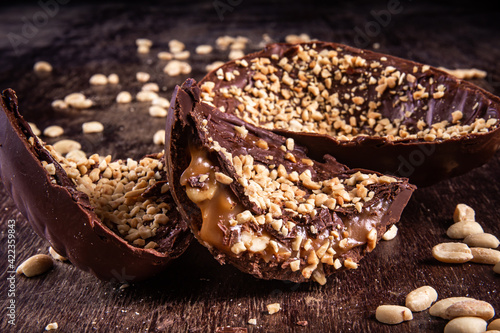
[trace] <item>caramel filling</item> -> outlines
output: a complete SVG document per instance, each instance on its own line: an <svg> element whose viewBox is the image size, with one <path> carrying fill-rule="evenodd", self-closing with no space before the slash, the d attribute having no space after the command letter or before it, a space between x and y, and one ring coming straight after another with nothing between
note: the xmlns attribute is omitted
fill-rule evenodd
<svg viewBox="0 0 500 333"><path fill-rule="evenodd" d="M243 209L227 186L217 182L215 172L215 168L209 159L206 151L194 148L191 144L190 148L191 162L181 176L180 184L185 187L186 193L190 200L198 206L202 213L202 225L199 231L199 238L210 245L215 247L220 250L229 252L231 248L224 244L224 233L220 226L229 228L229 221L236 218L236 215L243 211ZM193 186L193 181L198 182L198 186Z"/></svg>
<svg viewBox="0 0 500 333"><path fill-rule="evenodd" d="M308 278L312 275L318 282L323 281L321 277L323 264L330 265L340 269L338 259L352 248L367 244L367 250L371 251L375 247L377 240L376 226L380 224L383 217L389 206L389 201L380 201L377 205L365 206L361 212L345 218L341 217L343 223L334 225L317 232L314 225L293 224L283 216L274 216L270 213L262 215L255 215L241 205L227 184L222 183L217 176L216 168L209 158L207 151L190 144L191 162L181 176L180 183L184 187L190 200L198 206L202 214L202 224L197 236L207 245L212 246L224 252L238 255L243 252L247 252L258 255L265 261L289 262L292 271L302 270L302 274ZM288 233L295 232L294 236L286 238L276 237L264 229L264 224L268 224L281 233L285 227ZM355 268L356 264L346 258L344 265L349 268ZM259 227L257 231L253 228L248 227L247 223L254 223ZM334 211L330 210L330 214L336 215Z"/></svg>

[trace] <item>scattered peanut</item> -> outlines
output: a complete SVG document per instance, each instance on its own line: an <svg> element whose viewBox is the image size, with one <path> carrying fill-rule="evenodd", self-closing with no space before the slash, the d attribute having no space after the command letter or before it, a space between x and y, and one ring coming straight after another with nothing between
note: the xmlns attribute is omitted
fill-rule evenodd
<svg viewBox="0 0 500 333"><path fill-rule="evenodd" d="M53 69L52 65L46 61L39 61L34 64L34 71L39 72L51 72Z"/></svg>
<svg viewBox="0 0 500 333"><path fill-rule="evenodd" d="M211 53L213 51L213 47L210 45L198 45L195 50L196 53L198 54L205 55Z"/></svg>
<svg viewBox="0 0 500 333"><path fill-rule="evenodd" d="M159 91L159 87L157 83L151 82L144 84L141 89L141 90L146 91L152 91L157 92Z"/></svg>
<svg viewBox="0 0 500 333"><path fill-rule="evenodd" d="M54 323L49 323L45 328L46 331L55 330L59 329L58 328L58 323L56 322L52 322Z"/></svg>
<svg viewBox="0 0 500 333"><path fill-rule="evenodd" d="M382 237L382 239L388 241L393 239L397 236L398 230L397 226L396 225L392 225L384 234Z"/></svg>
<svg viewBox="0 0 500 333"><path fill-rule="evenodd" d="M64 139L57 142L53 145L53 147L59 154L64 155L72 151L81 149L81 145L79 142L72 140L68 139Z"/></svg>
<svg viewBox="0 0 500 333"><path fill-rule="evenodd" d="M500 251L488 248L474 247L470 248L473 257L471 260L472 262L484 264L494 265L500 262Z"/></svg>
<svg viewBox="0 0 500 333"><path fill-rule="evenodd" d="M72 161L77 162L81 160L86 158L86 153L81 150L72 150L66 154L65 158Z"/></svg>
<svg viewBox="0 0 500 333"><path fill-rule="evenodd" d="M159 130L154 134L153 138L153 142L158 145L162 145L165 144L165 130Z"/></svg>
<svg viewBox="0 0 500 333"><path fill-rule="evenodd" d="M91 100L86 98L84 94L80 93L71 93L64 98L64 102L69 106L74 107L72 108L83 109L89 108L94 104Z"/></svg>
<svg viewBox="0 0 500 333"><path fill-rule="evenodd" d="M406 300L405 305L413 312L419 312L429 308L433 302L437 300L438 295L436 291L433 287L429 286L423 286L412 291L406 296Z"/></svg>
<svg viewBox="0 0 500 333"><path fill-rule="evenodd" d="M408 321L414 319L411 310L407 307L395 305L381 305L376 309L376 313L375 315L377 320L382 323L389 324L398 324L404 321Z"/></svg>
<svg viewBox="0 0 500 333"><path fill-rule="evenodd" d="M58 137L64 134L64 129L61 127L56 125L52 125L44 129L43 134L44 136L55 138L53 137Z"/></svg>
<svg viewBox="0 0 500 333"><path fill-rule="evenodd" d="M465 243L469 246L488 248L493 248L491 249L497 248L500 244L500 243L499 239L495 236L491 234L487 233L480 233L478 234L473 234L468 236L464 239L464 243Z"/></svg>
<svg viewBox="0 0 500 333"><path fill-rule="evenodd" d="M429 310L429 314L433 316L440 317L446 320L445 315L446 309L450 306L458 302L464 301L475 300L474 298L466 297L450 297L438 301L431 306Z"/></svg>
<svg viewBox="0 0 500 333"><path fill-rule="evenodd" d="M161 60L171 60L173 59L173 55L169 52L163 51L157 54L157 57Z"/></svg>
<svg viewBox="0 0 500 333"><path fill-rule="evenodd" d="M178 60L185 60L189 59L190 55L190 52L186 50L179 52L173 54L173 57Z"/></svg>
<svg viewBox="0 0 500 333"><path fill-rule="evenodd" d="M107 78L108 80L109 85L110 84L118 84L119 82L119 76L115 73L110 74Z"/></svg>
<svg viewBox="0 0 500 333"><path fill-rule="evenodd" d="M72 107L78 109L87 109L93 106L93 104L92 100L88 99L83 100L78 102L75 102L71 104Z"/></svg>
<svg viewBox="0 0 500 333"><path fill-rule="evenodd" d="M171 40L168 44L169 46L170 52L174 53L178 53L183 51L185 47L185 44L182 42L175 39Z"/></svg>
<svg viewBox="0 0 500 333"><path fill-rule="evenodd" d="M150 47L149 47L145 45L141 45L137 47L137 52L140 54L146 54L150 52Z"/></svg>
<svg viewBox="0 0 500 333"><path fill-rule="evenodd" d="M166 117L167 115L167 110L162 107L156 105L152 105L149 109L149 115L153 117Z"/></svg>
<svg viewBox="0 0 500 333"><path fill-rule="evenodd" d="M465 204L457 204L453 216L454 222L469 221L475 221L475 212L472 208Z"/></svg>
<svg viewBox="0 0 500 333"><path fill-rule="evenodd" d="M150 78L150 74L145 72L138 72L137 71L136 76L137 81L142 82L147 82Z"/></svg>
<svg viewBox="0 0 500 333"><path fill-rule="evenodd" d="M450 226L446 232L447 236L453 239L463 239L472 234L476 234L484 232L480 224L474 221L460 221L462 222L457 222Z"/></svg>
<svg viewBox="0 0 500 333"><path fill-rule="evenodd" d="M235 60L244 57L244 55L245 55L243 51L239 49L234 49L230 51L228 56L229 60Z"/></svg>
<svg viewBox="0 0 500 333"><path fill-rule="evenodd" d="M440 243L432 248L432 254L434 258L442 262L449 263L462 263L472 260L473 256L470 249L466 244L460 243Z"/></svg>
<svg viewBox="0 0 500 333"><path fill-rule="evenodd" d="M214 70L220 67L220 66L224 64L224 62L220 61L216 61L212 63L207 65L205 68L206 71L209 72Z"/></svg>
<svg viewBox="0 0 500 333"><path fill-rule="evenodd" d="M43 254L38 254L29 258L20 264L16 270L16 273L23 274L27 277L31 277L39 275L45 273L53 267L53 261L51 257L47 255Z"/></svg>
<svg viewBox="0 0 500 333"><path fill-rule="evenodd" d="M500 318L498 319L496 319L490 322L487 328L489 332L490 331L495 330L500 330Z"/></svg>
<svg viewBox="0 0 500 333"><path fill-rule="evenodd" d="M36 124L30 122L28 123L34 135L38 136L41 135L41 131L39 129Z"/></svg>
<svg viewBox="0 0 500 333"><path fill-rule="evenodd" d="M279 303L273 303L268 305L267 304L267 309L269 314L273 314L279 312L281 309L281 307Z"/></svg>
<svg viewBox="0 0 500 333"><path fill-rule="evenodd" d="M51 103L51 106L55 109L66 109L68 108L68 104L63 100L57 99Z"/></svg>
<svg viewBox="0 0 500 333"><path fill-rule="evenodd" d="M62 256L58 253L51 247L49 247L49 253L54 259L58 261L62 261L63 262L69 260L66 257Z"/></svg>
<svg viewBox="0 0 500 333"><path fill-rule="evenodd" d="M170 103L166 98L162 97L157 97L151 101L152 105L157 106L159 106L163 108L169 108L170 104Z"/></svg>
<svg viewBox="0 0 500 333"><path fill-rule="evenodd" d="M498 263L493 267L493 271L498 274L500 274L500 263Z"/></svg>
<svg viewBox="0 0 500 333"><path fill-rule="evenodd" d="M116 98L116 102L121 104L124 103L130 103L132 100L132 96L129 92L125 91L123 91L119 93Z"/></svg>
<svg viewBox="0 0 500 333"><path fill-rule="evenodd" d="M99 133L103 131L105 129L104 128L103 124L97 121L90 121L92 122L87 122L82 124L82 127L83 133L87 134L92 133Z"/></svg>
<svg viewBox="0 0 500 333"><path fill-rule="evenodd" d="M252 318L248 320L248 324L251 325L257 325L257 320L254 318Z"/></svg>
<svg viewBox="0 0 500 333"><path fill-rule="evenodd" d="M151 40L144 38L139 38L135 40L137 46L141 46L150 47L154 44L153 43Z"/></svg>
<svg viewBox="0 0 500 333"><path fill-rule="evenodd" d="M191 67L187 62L176 60L172 60L165 66L163 70L167 75L172 76L177 76L183 74L189 74L191 71Z"/></svg>
<svg viewBox="0 0 500 333"><path fill-rule="evenodd" d="M480 333L486 331L487 322L481 318L473 317L458 317L460 318L455 318L448 322L449 323L445 326L444 333Z"/></svg>
<svg viewBox="0 0 500 333"><path fill-rule="evenodd" d="M451 305L445 310L444 315L445 319L452 319L458 317L478 317L483 319L488 320L494 317L495 311L493 307L488 303L484 301L478 300L465 300L463 301L457 302Z"/></svg>
<svg viewBox="0 0 500 333"><path fill-rule="evenodd" d="M156 92L150 91L139 91L136 95L136 99L141 102L150 102L159 96L158 95Z"/></svg>
<svg viewBox="0 0 500 333"><path fill-rule="evenodd" d="M108 84L108 79L106 75L102 74L95 74L90 77L89 82L92 85L104 85Z"/></svg>

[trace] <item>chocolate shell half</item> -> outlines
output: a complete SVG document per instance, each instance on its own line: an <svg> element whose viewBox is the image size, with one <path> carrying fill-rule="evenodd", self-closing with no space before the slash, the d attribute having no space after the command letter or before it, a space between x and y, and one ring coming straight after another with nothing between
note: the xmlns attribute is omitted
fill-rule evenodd
<svg viewBox="0 0 500 333"><path fill-rule="evenodd" d="M206 75L199 84L202 89L201 99L228 113L236 115L247 122L293 138L302 145L308 147L310 156L318 159L328 153L339 161L351 167L360 167L409 178L411 183L426 186L448 178L460 175L487 162L500 147L500 98L468 82L456 78L436 68L404 59L338 44L318 41L298 44L271 44L261 51L227 63Z"/></svg>
<svg viewBox="0 0 500 333"><path fill-rule="evenodd" d="M37 138L19 112L17 97L11 89L4 91L1 97L0 128L0 178L19 210L27 219L36 233L47 240L56 252L70 260L72 264L104 280L113 280L117 282L129 282L142 280L163 271L169 262L183 253L192 239L192 234L174 207L164 176L162 154L155 154L136 161L131 160L110 162L109 158L99 158L95 155L79 161L71 161L57 154L52 146L46 145Z"/></svg>
<svg viewBox="0 0 500 333"><path fill-rule="evenodd" d="M386 229L397 222L415 187L408 183L407 179L387 176L363 169L349 169L329 155L323 156L324 162L316 161L308 155L307 149L289 138L250 124L231 114L222 112L201 100L199 88L194 80L188 79L182 86L175 89L167 119L166 144L167 178L171 185L172 195L182 216L187 220L197 239L208 248L219 262L232 264L242 271L264 279L275 279L299 282L313 280L324 285L327 276L339 270L356 268L361 258L374 249Z"/></svg>

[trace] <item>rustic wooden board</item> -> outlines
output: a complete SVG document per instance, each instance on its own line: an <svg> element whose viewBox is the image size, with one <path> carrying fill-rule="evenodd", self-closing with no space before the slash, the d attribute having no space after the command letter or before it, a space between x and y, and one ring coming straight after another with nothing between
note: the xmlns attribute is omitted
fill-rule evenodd
<svg viewBox="0 0 500 333"><path fill-rule="evenodd" d="M389 6L393 1L298 5L285 2L220 1L176 2L164 4L98 2L85 4L57 2L50 15L41 5L4 4L0 12L0 89L13 88L18 92L22 113L42 129L56 123L67 129L64 137L81 141L84 151L111 154L114 158L135 157L161 150L152 143L152 133L164 127L164 120L148 117L146 104L116 105L113 100L120 90L139 91L141 84L134 79L136 71L147 71L162 88L161 95L169 98L173 88L189 76L169 78L161 71L164 64L156 58L157 51L168 50L168 41L174 38L183 41L191 52L192 78L202 79L205 65L216 60L226 60L228 51L216 51L207 57L194 54L196 44L213 44L220 35L245 36L251 38L246 52L259 49L263 34L267 33L274 41L282 41L287 34L304 32L315 38L371 48L378 42L379 51L438 66L453 68L477 68L487 71L488 77L474 82L500 96L500 39L497 10L472 4L454 2L450 5L403 1L395 9ZM0 332L42 332L49 322L59 322L59 332L214 332L220 327L243 327L253 332L441 332L447 321L429 316L427 311L414 314L414 320L397 326L382 325L375 320L374 311L379 304L404 304L406 293L424 284L435 286L440 298L465 295L488 301L500 312L500 276L494 274L491 266L475 264L448 265L435 262L430 252L433 245L448 240L445 234L456 204L462 202L476 209L477 218L486 231L500 236L500 156L498 153L490 162L466 175L415 191L401 219L399 236L394 240L381 243L357 269L333 276L325 286L258 280L227 266L221 266L196 242L162 276L120 290L121 283L102 282L68 264L58 262L48 274L31 279L16 277L14 298L9 296L7 249L9 219L15 221L16 264L35 253L47 253L49 244L34 233L0 184ZM83 91L96 102L97 107L89 111L54 111L50 105L51 101L75 91ZM87 79L96 72L120 74L121 82L118 86L90 87ZM81 134L81 123L96 118L105 124L104 134L86 135ZM134 40L139 37L149 38L155 43L149 55L137 55ZM55 70L49 75L37 75L32 70L33 62L44 59L53 64ZM15 326L8 325L7 306L15 299ZM273 315L266 314L266 304L281 303L282 311ZM227 10L219 17L213 3L225 3ZM33 22L34 17L39 19L36 31L30 32L26 22ZM256 318L257 326L246 324L250 318ZM300 321L307 321L307 327L296 325Z"/></svg>

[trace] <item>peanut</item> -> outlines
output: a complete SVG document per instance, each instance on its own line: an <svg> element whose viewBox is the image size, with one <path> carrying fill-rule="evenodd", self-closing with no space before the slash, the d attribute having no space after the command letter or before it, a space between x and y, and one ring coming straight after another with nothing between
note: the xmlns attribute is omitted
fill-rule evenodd
<svg viewBox="0 0 500 333"><path fill-rule="evenodd" d="M419 312L429 308L433 302L437 300L438 295L435 289L430 286L423 286L412 291L406 296L406 300L405 305L413 312Z"/></svg>
<svg viewBox="0 0 500 333"><path fill-rule="evenodd" d="M79 142L72 140L68 139L64 139L57 142L53 145L53 147L59 154L64 155L72 151L81 149L81 146Z"/></svg>
<svg viewBox="0 0 500 333"><path fill-rule="evenodd" d="M476 300L465 300L463 301L457 302L451 305L446 309L444 313L445 319L452 319L458 317L478 317L483 319L488 320L494 317L495 311L493 307L488 303L484 301Z"/></svg>
<svg viewBox="0 0 500 333"><path fill-rule="evenodd" d="M393 239L397 236L398 230L397 226L396 225L392 225L384 234L382 237L382 239L388 241Z"/></svg>
<svg viewBox="0 0 500 333"><path fill-rule="evenodd" d="M474 221L460 221L450 226L446 232L447 236L453 239L463 239L472 234L478 234L484 232L480 224Z"/></svg>
<svg viewBox="0 0 500 333"><path fill-rule="evenodd" d="M53 267L53 261L51 257L47 255L43 254L39 254L31 257L26 260L17 267L16 273L23 274L27 277L31 277L45 273Z"/></svg>
<svg viewBox="0 0 500 333"><path fill-rule="evenodd" d="M277 312L281 310L281 307L279 303L275 303L267 305L268 313L271 314L277 313Z"/></svg>
<svg viewBox="0 0 500 333"><path fill-rule="evenodd" d="M475 221L475 212L472 208L465 204L458 204L455 209L453 217L454 221L454 222L469 221Z"/></svg>
<svg viewBox="0 0 500 333"><path fill-rule="evenodd" d="M465 243L469 246L488 248L497 248L500 244L500 242L497 237L491 234L487 233L481 233L477 234L473 234L468 236L464 239L464 243Z"/></svg>
<svg viewBox="0 0 500 333"><path fill-rule="evenodd" d="M492 249L487 248L475 247L470 248L473 257L470 261L477 263L494 265L500 262L500 251Z"/></svg>
<svg viewBox="0 0 500 333"><path fill-rule="evenodd" d="M411 310L407 307L395 305L381 305L377 307L375 316L378 321L387 324L398 324L404 321L408 321L414 319Z"/></svg>
<svg viewBox="0 0 500 333"><path fill-rule="evenodd" d="M487 328L489 330L487 331L498 330L500 331L500 318L498 319L496 319L490 322Z"/></svg>
<svg viewBox="0 0 500 333"><path fill-rule="evenodd" d="M69 260L66 257L62 256L58 253L51 247L49 247L49 252L52 257L56 260L61 261L63 262Z"/></svg>
<svg viewBox="0 0 500 333"><path fill-rule="evenodd" d="M39 72L51 72L53 69L52 65L46 61L39 61L34 64L34 71Z"/></svg>
<svg viewBox="0 0 500 333"><path fill-rule="evenodd" d="M498 274L500 274L500 263L498 263L493 267L493 271Z"/></svg>
<svg viewBox="0 0 500 333"><path fill-rule="evenodd" d="M430 315L438 317L445 319L445 312L448 307L458 302L470 300L475 300L474 298L466 297L448 297L450 298L443 299L437 302L430 307L429 312Z"/></svg>
<svg viewBox="0 0 500 333"><path fill-rule="evenodd" d="M487 322L481 318L473 317L460 317L451 320L445 327L444 333L478 333L486 331Z"/></svg>
<svg viewBox="0 0 500 333"><path fill-rule="evenodd" d="M449 263L465 263L473 258L470 248L466 244L460 243L441 243L433 247L432 252L433 257L438 260L442 262Z"/></svg>

